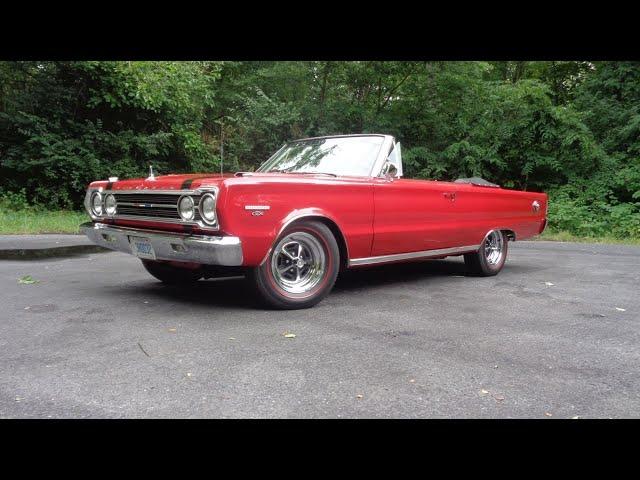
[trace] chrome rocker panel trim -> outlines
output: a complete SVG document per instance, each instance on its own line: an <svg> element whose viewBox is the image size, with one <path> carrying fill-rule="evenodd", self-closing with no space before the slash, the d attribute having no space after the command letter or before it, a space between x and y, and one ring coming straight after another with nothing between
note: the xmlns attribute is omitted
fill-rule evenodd
<svg viewBox="0 0 640 480"><path fill-rule="evenodd" d="M470 246L466 246L432 250L404 253L387 255L372 257L349 259L349 267L368 265L383 263L413 259L428 258L450 255L474 252L479 250L480 245L474 245Z"/></svg>
<svg viewBox="0 0 640 480"><path fill-rule="evenodd" d="M126 253L132 254L128 236L136 236L148 238L154 250L157 260L192 262L211 265L232 266L240 266L243 262L242 246L239 238L230 236L202 236L116 226L99 223L86 222L80 226L80 230L94 243L105 248Z"/></svg>

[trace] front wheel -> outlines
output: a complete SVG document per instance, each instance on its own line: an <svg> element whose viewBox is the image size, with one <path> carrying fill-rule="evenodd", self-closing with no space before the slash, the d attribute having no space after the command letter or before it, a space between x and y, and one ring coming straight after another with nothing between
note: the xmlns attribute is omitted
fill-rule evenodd
<svg viewBox="0 0 640 480"><path fill-rule="evenodd" d="M508 242L501 230L492 230L485 238L477 252L465 254L464 257L465 263L470 273L482 276L492 276L498 274L504 266L508 250Z"/></svg>
<svg viewBox="0 0 640 480"><path fill-rule="evenodd" d="M323 299L331 290L338 274L340 257L337 242L330 229L323 223L316 221L302 221L287 228L276 241L266 260L261 265L250 270L248 279L254 286L260 296L269 306L281 309L298 309L311 307Z"/></svg>

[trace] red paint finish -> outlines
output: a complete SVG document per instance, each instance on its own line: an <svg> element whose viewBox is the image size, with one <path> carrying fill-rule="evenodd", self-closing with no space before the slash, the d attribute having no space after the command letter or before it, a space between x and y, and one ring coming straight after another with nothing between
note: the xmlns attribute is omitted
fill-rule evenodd
<svg viewBox="0 0 640 480"><path fill-rule="evenodd" d="M321 176L299 175L265 175L235 178L225 181L225 192L224 205L220 208L221 224L226 232L241 237L244 258L247 265L253 265L261 263L280 231L290 222L296 219L311 216L325 217L339 228L346 240L350 256L366 256L370 252L373 235L373 186L369 180L361 178L328 178ZM263 205L271 207L261 216L253 216L251 211L244 208L248 205Z"/></svg>
<svg viewBox="0 0 640 480"><path fill-rule="evenodd" d="M217 206L220 232L202 232L194 227L192 233L215 235L232 235L241 238L245 266L254 266L261 263L283 228L294 219L312 216L322 217L336 226L344 237L350 259L462 246L479 245L491 229L513 230L518 241L541 233L546 223L547 194L446 182L400 179L390 180L366 177L332 177L328 176L268 173L253 173L246 176L202 174L160 176L153 180L142 179L92 183L90 187L101 187L113 190L180 190L189 180L191 189L216 185L219 189ZM184 226L158 223L112 220L117 224L184 232ZM259 216L253 216L251 211L244 208L249 205L261 205L270 207ZM537 200L541 205L537 213L531 206Z"/></svg>
<svg viewBox="0 0 640 480"><path fill-rule="evenodd" d="M503 229L514 231L517 239L528 238L540 232L544 221L547 198L546 194L447 182L399 179L394 181L377 180L374 187L375 209L373 256L464 246L479 245L490 230ZM537 200L540 204L540 210L535 213L531 204Z"/></svg>

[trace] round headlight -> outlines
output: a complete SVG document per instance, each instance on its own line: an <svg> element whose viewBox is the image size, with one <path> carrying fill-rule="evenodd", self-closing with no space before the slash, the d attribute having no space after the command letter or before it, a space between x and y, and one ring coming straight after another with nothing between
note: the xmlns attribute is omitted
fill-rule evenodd
<svg viewBox="0 0 640 480"><path fill-rule="evenodd" d="M91 200L91 205L92 213L96 216L101 216L103 211L102 204L102 197L100 193L96 192L92 195Z"/></svg>
<svg viewBox="0 0 640 480"><path fill-rule="evenodd" d="M186 221L192 221L195 215L195 206L192 197L188 196L184 196L179 199L178 205L178 210L180 215L182 219Z"/></svg>
<svg viewBox="0 0 640 480"><path fill-rule="evenodd" d="M104 205L105 203L105 211L107 215L112 216L116 213L117 204L114 195L110 194L105 197Z"/></svg>
<svg viewBox="0 0 640 480"><path fill-rule="evenodd" d="M216 223L215 199L214 194L208 193L203 195L200 201L200 213L205 222L212 224Z"/></svg>

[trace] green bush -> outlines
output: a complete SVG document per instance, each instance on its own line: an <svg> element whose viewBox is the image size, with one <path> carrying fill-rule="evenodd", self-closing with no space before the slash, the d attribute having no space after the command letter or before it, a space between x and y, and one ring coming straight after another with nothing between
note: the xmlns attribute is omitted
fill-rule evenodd
<svg viewBox="0 0 640 480"><path fill-rule="evenodd" d="M603 194L601 197L593 196L593 191L586 190L582 191L574 186L566 186L549 192L550 196L548 216L549 220L549 228L556 231L566 231L578 236L589 237L611 237L619 239L640 238L640 203L621 203L611 204Z"/></svg>
<svg viewBox="0 0 640 480"><path fill-rule="evenodd" d="M23 188L16 191L4 191L0 189L0 210L11 210L16 211L25 210L29 209L31 205L27 198L26 190L27 189Z"/></svg>
<svg viewBox="0 0 640 480"><path fill-rule="evenodd" d="M152 162L158 172L187 171L215 168L217 145L205 133L212 129L204 119L212 104L210 85L219 75L217 62L0 62L0 187L11 192L26 188L30 202L44 204L53 208L79 208L88 182L110 176L133 177L144 175Z"/></svg>

